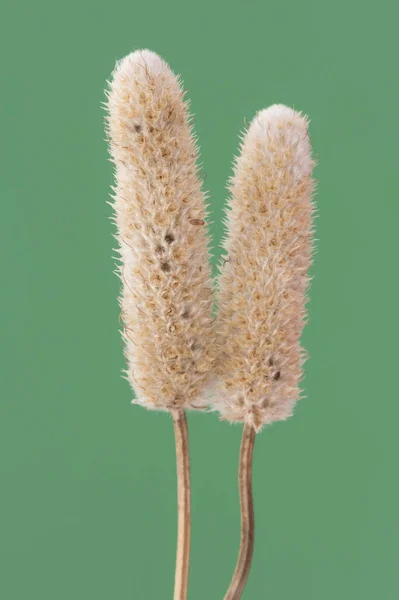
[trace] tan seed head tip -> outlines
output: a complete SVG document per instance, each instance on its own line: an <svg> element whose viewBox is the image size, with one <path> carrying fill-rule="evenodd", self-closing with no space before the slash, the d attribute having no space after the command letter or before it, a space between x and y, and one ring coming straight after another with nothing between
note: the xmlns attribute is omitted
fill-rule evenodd
<svg viewBox="0 0 399 600"><path fill-rule="evenodd" d="M113 71L109 85L109 89L106 90L107 100L105 107L111 114L106 117L106 121L112 119L112 114L117 114L126 107L131 100L131 96L137 93L138 88L143 92L147 92L154 98L163 95L166 89L172 90L179 98L183 98L184 92L181 81L179 76L175 74L165 60L153 51L145 50L137 50L129 54L117 62Z"/></svg>
<svg viewBox="0 0 399 600"><path fill-rule="evenodd" d="M308 135L309 118L301 112L282 104L275 104L267 108L260 110L255 117L250 125L259 125L262 129L266 128L272 124L276 124L282 128L292 129L294 133Z"/></svg>
<svg viewBox="0 0 399 600"><path fill-rule="evenodd" d="M289 162L294 165L298 177L310 175L315 164L311 156L312 152L308 128L309 124L309 118L301 112L281 104L276 104L258 112L252 121L243 137L242 148L249 147L257 147L267 154L273 155L277 147L292 148L292 157Z"/></svg>
<svg viewBox="0 0 399 600"><path fill-rule="evenodd" d="M167 63L156 53L146 49L141 50L137 50L127 55L117 62L113 74L113 79L133 76L138 77L142 76L144 78L152 75L155 76L171 72L171 70Z"/></svg>

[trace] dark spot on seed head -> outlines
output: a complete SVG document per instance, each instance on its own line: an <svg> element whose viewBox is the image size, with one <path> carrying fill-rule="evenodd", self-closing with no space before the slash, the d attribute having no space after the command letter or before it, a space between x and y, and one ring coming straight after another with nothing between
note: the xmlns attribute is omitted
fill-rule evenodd
<svg viewBox="0 0 399 600"><path fill-rule="evenodd" d="M274 364L274 362L273 357L270 357L269 360L268 364L270 365L268 366L273 366Z"/></svg>
<svg viewBox="0 0 399 600"><path fill-rule="evenodd" d="M163 254L164 252L164 248L160 245L158 245L155 250L156 254Z"/></svg>
<svg viewBox="0 0 399 600"><path fill-rule="evenodd" d="M167 244L172 244L175 239L173 235L169 233L170 234L165 235L165 238L164 238Z"/></svg>
<svg viewBox="0 0 399 600"><path fill-rule="evenodd" d="M170 270L170 264L166 262L162 263L161 264L161 270L165 272L169 272Z"/></svg>
<svg viewBox="0 0 399 600"><path fill-rule="evenodd" d="M276 380L276 381L280 379L281 375L281 373L282 372L278 371L274 374L274 380Z"/></svg>
<svg viewBox="0 0 399 600"><path fill-rule="evenodd" d="M137 133L140 133L142 130L142 126L140 124L136 124L135 123L134 128Z"/></svg>
<svg viewBox="0 0 399 600"><path fill-rule="evenodd" d="M186 319L190 317L189 316L190 314L188 309L186 309L182 314L182 318Z"/></svg>

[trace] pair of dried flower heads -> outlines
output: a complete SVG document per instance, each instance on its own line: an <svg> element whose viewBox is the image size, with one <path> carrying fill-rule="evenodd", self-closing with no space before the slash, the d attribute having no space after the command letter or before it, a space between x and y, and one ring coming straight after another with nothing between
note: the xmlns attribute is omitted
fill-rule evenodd
<svg viewBox="0 0 399 600"><path fill-rule="evenodd" d="M116 65L108 93L107 131L111 156L115 166L114 210L119 246L122 290L120 299L128 378L136 393L136 402L148 408L170 411L174 417L177 451L179 507L178 547L174 598L186 599L190 539L189 512L190 498L187 426L183 409L215 408L226 420L245 423L240 464L240 494L242 513L240 554L235 574L226 596L229 600L240 597L248 574L253 547L253 512L250 475L254 435L266 424L289 417L299 396L304 354L300 340L306 313L305 309L308 274L312 256L313 169L307 119L301 113L282 105L275 105L258 113L243 136L240 154L235 162L227 218L226 255L222 261L216 294L217 316L213 317L214 294L208 252L206 196L203 191L198 162L198 150L188 106L180 80L157 54L146 50L131 53Z"/></svg>

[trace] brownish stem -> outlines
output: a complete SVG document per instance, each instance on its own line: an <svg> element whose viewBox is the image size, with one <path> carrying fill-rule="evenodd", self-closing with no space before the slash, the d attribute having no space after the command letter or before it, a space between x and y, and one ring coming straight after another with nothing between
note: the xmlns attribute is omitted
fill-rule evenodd
<svg viewBox="0 0 399 600"><path fill-rule="evenodd" d="M174 423L174 427L176 450L177 480L178 500L178 521L177 544L175 577L174 600L186 600L187 596L190 554L191 519L190 465L187 421L185 413L183 409L171 411Z"/></svg>
<svg viewBox="0 0 399 600"><path fill-rule="evenodd" d="M248 577L252 560L254 544L254 510L252 490L252 463L253 451L256 434L252 426L244 423L240 453L238 478L241 515L241 534L239 554L234 574L224 600L238 600L240 599Z"/></svg>

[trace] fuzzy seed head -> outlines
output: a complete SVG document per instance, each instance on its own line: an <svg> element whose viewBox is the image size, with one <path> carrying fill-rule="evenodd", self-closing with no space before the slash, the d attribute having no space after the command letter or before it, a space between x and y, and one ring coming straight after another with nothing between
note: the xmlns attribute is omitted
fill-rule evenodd
<svg viewBox="0 0 399 600"><path fill-rule="evenodd" d="M132 53L117 64L109 88L107 127L111 156L114 163L116 184L113 204L119 245L122 291L120 300L128 379L136 393L138 403L153 409L199 408L199 396L214 362L215 348L212 332L212 294L205 222L206 210L197 163L198 152L182 87L179 80L166 63L155 53L145 50Z"/></svg>
<svg viewBox="0 0 399 600"><path fill-rule="evenodd" d="M218 340L221 348L216 367L218 379L215 389L214 404L224 420L249 422L258 431L266 424L289 417L300 394L299 384L301 379L304 354L300 340L306 314L305 306L308 275L312 254L312 199L313 183L311 177L313 166L307 120L302 114L282 105L276 105L258 113L244 136L240 155L236 161L230 188L231 196L227 219L228 231L224 246L227 253L220 268L217 328Z"/></svg>

